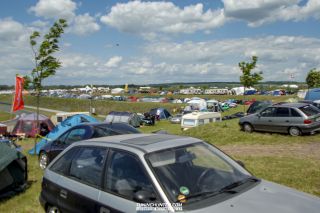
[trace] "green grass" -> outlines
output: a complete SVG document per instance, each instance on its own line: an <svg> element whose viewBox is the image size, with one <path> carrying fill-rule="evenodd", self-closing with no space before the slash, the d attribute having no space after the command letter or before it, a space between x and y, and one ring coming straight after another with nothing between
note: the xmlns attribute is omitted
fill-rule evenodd
<svg viewBox="0 0 320 213"><path fill-rule="evenodd" d="M16 116L13 114L7 112L1 111L0 112L0 123L2 121L6 121L14 118Z"/></svg>
<svg viewBox="0 0 320 213"><path fill-rule="evenodd" d="M320 197L320 173L319 160L305 158L281 157L263 157L265 156L257 157L251 157L239 156L235 158L237 158L244 162L249 171L258 177L274 182L288 186L302 191L316 195Z"/></svg>
<svg viewBox="0 0 320 213"><path fill-rule="evenodd" d="M107 115L111 111L122 111L139 112L141 113L149 111L151 108L162 107L167 108L171 113L174 108L180 108L184 104L160 103L131 102L112 101L98 100L93 100L92 105L96 110L97 114ZM41 97L40 106L41 107L70 112L73 111L89 111L90 105L90 100L68 99L48 97ZM271 100L275 102L284 101L295 96L282 96L278 97L270 96L262 96L254 95L252 96L246 96L247 101L253 99L260 100ZM221 100L234 99L242 100L243 96L217 95L198 95L204 98ZM28 95L24 96L25 104L35 106L36 104L36 97ZM13 98L9 95L0 95L1 101L10 103ZM196 95L177 95L173 96L169 96L167 97L180 98L192 97Z"/></svg>
<svg viewBox="0 0 320 213"><path fill-rule="evenodd" d="M205 141L215 145L239 145L258 144L262 145L273 144L284 144L301 143L320 142L320 134L299 136L300 137L293 137L285 134L271 133L264 133L260 132L248 133L241 131L238 123L238 119L233 119L220 122L212 123L190 129L186 131L182 131L179 124L172 124L168 121L163 121L157 122L155 126L140 127L141 132L150 133L159 130L165 130L171 134L185 135L187 136L199 138Z"/></svg>

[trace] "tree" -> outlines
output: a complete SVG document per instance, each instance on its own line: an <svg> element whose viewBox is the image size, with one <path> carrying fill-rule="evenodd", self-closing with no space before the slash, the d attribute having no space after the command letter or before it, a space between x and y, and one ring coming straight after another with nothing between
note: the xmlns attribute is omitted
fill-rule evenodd
<svg viewBox="0 0 320 213"><path fill-rule="evenodd" d="M67 22L63 19L58 19L60 20L56 21L50 29L48 33L43 36L43 40L38 46L37 40L40 36L40 33L36 31L33 32L30 37L30 43L34 56L34 60L35 66L30 75L25 75L25 87L31 87L35 90L37 101L37 128L39 132L39 116L40 94L43 80L51 76L55 75L56 70L61 67L61 63L52 55L56 52L60 50L58 45L59 39L64 32L64 30L67 26ZM35 145L34 150L36 154L36 139L35 141Z"/></svg>
<svg viewBox="0 0 320 213"><path fill-rule="evenodd" d="M308 88L319 87L320 87L320 71L319 71L314 68L310 70L306 78L306 82L308 86Z"/></svg>
<svg viewBox="0 0 320 213"><path fill-rule="evenodd" d="M245 101L245 89L251 87L252 87L260 81L263 80L262 73L263 72L255 73L251 73L254 68L255 70L258 58L257 56L252 56L252 61L250 62L245 62L243 61L238 64L238 65L242 72L242 74L240 77L240 81L244 88L244 94L243 98ZM244 110L245 112L245 108L244 106Z"/></svg>

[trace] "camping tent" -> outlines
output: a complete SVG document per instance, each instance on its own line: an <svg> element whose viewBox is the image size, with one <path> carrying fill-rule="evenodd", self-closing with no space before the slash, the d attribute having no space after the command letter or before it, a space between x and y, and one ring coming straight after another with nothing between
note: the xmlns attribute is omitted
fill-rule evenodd
<svg viewBox="0 0 320 213"><path fill-rule="evenodd" d="M158 117L160 119L167 119L172 116L171 115L165 108L154 108L152 109L151 109L149 113L151 114L149 115L154 115Z"/></svg>
<svg viewBox="0 0 320 213"><path fill-rule="evenodd" d="M246 87L245 90L243 86L241 87L236 87L231 89L231 93L234 95L243 95L245 91L249 91L248 90L252 91L256 91L255 88L250 87Z"/></svg>
<svg viewBox="0 0 320 213"><path fill-rule="evenodd" d="M203 110L207 110L207 102L203 99L192 99L188 102L187 103L190 107L191 105L191 109L193 110L197 110L201 111Z"/></svg>
<svg viewBox="0 0 320 213"><path fill-rule="evenodd" d="M312 100L312 101L316 100L320 100L320 88L313 88L315 89L310 89L306 94L304 99L307 100Z"/></svg>
<svg viewBox="0 0 320 213"><path fill-rule="evenodd" d="M136 113L126 112L121 112L111 111L107 116L105 120L105 122L112 123L118 123L120 122L127 123L132 126L135 127L139 127L140 125L140 118Z"/></svg>
<svg viewBox="0 0 320 213"><path fill-rule="evenodd" d="M10 192L22 190L25 188L27 179L27 160L25 156L21 153L4 143L0 143L0 197L11 194Z"/></svg>
<svg viewBox="0 0 320 213"><path fill-rule="evenodd" d="M16 124L13 129L12 134L25 134L26 137L36 137L37 132L38 134L37 121L37 115L36 113L33 113L29 114L23 115L17 120ZM54 125L51 120L47 117L43 115L39 114L39 126L43 125L47 125L47 126L50 132L54 127Z"/></svg>
<svg viewBox="0 0 320 213"><path fill-rule="evenodd" d="M63 121L52 130L47 136L37 143L36 148L36 153L39 154L40 148L46 144L47 143L54 140L64 133L65 132L72 127L77 125L81 123L93 122L97 122L98 121L94 118L90 116L83 114L77 114L79 115L74 115L68 118ZM33 147L30 151L29 149L29 154L34 154L34 149Z"/></svg>
<svg viewBox="0 0 320 213"><path fill-rule="evenodd" d="M224 111L221 105L217 100L211 99L212 100L208 100L207 103L207 107L208 111L218 112L222 112Z"/></svg>

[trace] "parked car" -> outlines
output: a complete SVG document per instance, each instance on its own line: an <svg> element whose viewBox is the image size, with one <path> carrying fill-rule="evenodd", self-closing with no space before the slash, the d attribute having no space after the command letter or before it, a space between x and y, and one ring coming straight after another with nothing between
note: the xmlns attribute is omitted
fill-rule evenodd
<svg viewBox="0 0 320 213"><path fill-rule="evenodd" d="M265 213L311 213L318 212L320 208L320 198L283 186L257 178L244 168L243 164L234 160L212 145L204 142L199 139L184 136L148 134L131 134L99 138L72 144L52 162L45 171L42 181L42 189L39 199L41 204L47 212L139 212L145 211L152 212L154 206L159 211L161 207L168 212L180 211L187 212L221 212L228 213L235 212L254 213L258 212Z"/></svg>
<svg viewBox="0 0 320 213"><path fill-rule="evenodd" d="M67 147L73 143L82 140L107 136L136 133L140 133L138 130L129 125L125 123L85 123L73 127L68 130L63 134L55 140L47 144L40 149L39 156L39 162L40 168L45 169L49 162L53 160L57 155Z"/></svg>
<svg viewBox="0 0 320 213"><path fill-rule="evenodd" d="M316 101L308 100L301 100L298 102L303 103L305 103L310 104L318 108L319 110L320 108L320 100L314 100Z"/></svg>
<svg viewBox="0 0 320 213"><path fill-rule="evenodd" d="M313 133L320 130L320 110L317 108L311 105L303 103L284 103L282 104L277 104L270 106L266 108L260 112L256 113L240 118L239 123L242 129L247 132L258 131L262 131L283 133L287 133L293 136L298 136L305 133Z"/></svg>
<svg viewBox="0 0 320 213"><path fill-rule="evenodd" d="M170 122L173 124L180 124L181 122L182 116L184 115L180 114L178 114L174 115L174 116L170 118Z"/></svg>

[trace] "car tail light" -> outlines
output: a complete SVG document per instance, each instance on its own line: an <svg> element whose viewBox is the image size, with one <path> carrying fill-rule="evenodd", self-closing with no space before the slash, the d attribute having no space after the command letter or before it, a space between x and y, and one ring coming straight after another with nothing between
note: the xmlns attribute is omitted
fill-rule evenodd
<svg viewBox="0 0 320 213"><path fill-rule="evenodd" d="M308 119L306 120L304 120L304 124L311 124L312 122L312 120Z"/></svg>

